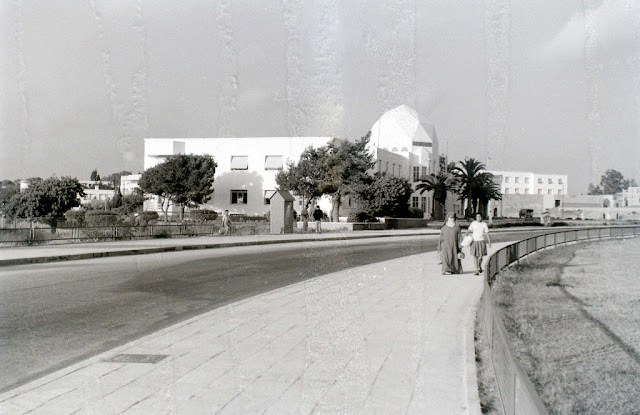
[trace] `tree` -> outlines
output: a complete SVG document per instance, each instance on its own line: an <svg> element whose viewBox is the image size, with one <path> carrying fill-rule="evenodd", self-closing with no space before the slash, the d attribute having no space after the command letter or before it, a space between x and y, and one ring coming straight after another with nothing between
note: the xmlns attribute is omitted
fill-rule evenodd
<svg viewBox="0 0 640 415"><path fill-rule="evenodd" d="M117 209L121 207L122 206L122 202L123 196L121 192L119 187L116 187L114 192L114 196L111 201L110 206L112 208Z"/></svg>
<svg viewBox="0 0 640 415"><path fill-rule="evenodd" d="M79 197L85 194L81 184L74 178L67 177L59 178L52 177L45 180L34 180L27 189L20 193L15 194L6 204L6 210L9 215L13 217L30 218L46 217L47 218L60 218L69 210L80 205Z"/></svg>
<svg viewBox="0 0 640 415"><path fill-rule="evenodd" d="M322 173L319 168L320 162L320 155L318 150L309 146L301 155L298 163L290 163L287 169L279 171L275 178L277 184L279 189L290 190L296 195L303 198L305 205L305 209L308 209L311 201L322 196L320 185L322 178Z"/></svg>
<svg viewBox="0 0 640 415"><path fill-rule="evenodd" d="M184 215L184 208L196 206L209 200L211 196L216 164L212 157L207 155L195 155L180 155L170 156L165 162L146 170L142 175L139 182L139 187L146 193L155 194L161 198L161 208L167 222L169 207L173 204L180 206L181 220Z"/></svg>
<svg viewBox="0 0 640 415"><path fill-rule="evenodd" d="M0 213L5 213L5 207L11 198L19 192L19 184L15 182L8 180L3 180L0 184Z"/></svg>
<svg viewBox="0 0 640 415"><path fill-rule="evenodd" d="M104 181L109 181L113 183L114 187L119 187L121 182L121 177L123 176L130 175L133 173L130 171L125 171L127 170L123 171L117 172L104 177Z"/></svg>
<svg viewBox="0 0 640 415"><path fill-rule="evenodd" d="M472 206L474 198L474 193L481 184L482 179L481 174L485 169L485 165L479 161L473 158L466 158L465 160L459 162L460 165L455 167L454 172L458 179L459 183L458 193L463 203L463 206L466 200L467 204L465 214L468 218L472 216Z"/></svg>
<svg viewBox="0 0 640 415"><path fill-rule="evenodd" d="M628 188L637 186L637 185L634 179L625 179L621 173L613 169L608 169L601 177L600 184L598 185L589 184L588 190L588 194L592 195L613 194L619 193Z"/></svg>
<svg viewBox="0 0 640 415"><path fill-rule="evenodd" d="M356 200L362 210L371 216L379 216L406 217L408 209L408 203L412 192L412 188L410 184L406 179L381 173L376 173L372 178L370 177L358 185L353 185L353 191Z"/></svg>
<svg viewBox="0 0 640 415"><path fill-rule="evenodd" d="M325 146L319 149L319 166L322 173L322 179L319 185L321 193L329 195L332 199L332 221L338 222L341 197L352 192L356 186L367 181L370 177L367 172L373 168L372 156L367 149L371 131L354 143L345 140L333 139Z"/></svg>
<svg viewBox="0 0 640 415"><path fill-rule="evenodd" d="M129 195L124 195L122 198L122 204L119 209L120 213L128 215L136 212L140 210L143 206L145 198L143 193L141 189L137 188Z"/></svg>
<svg viewBox="0 0 640 415"><path fill-rule="evenodd" d="M97 171L97 169L95 169L91 172L90 179L92 181L101 181L100 176Z"/></svg>
<svg viewBox="0 0 640 415"><path fill-rule="evenodd" d="M447 197L448 191L456 191L458 187L458 178L453 174L442 169L440 172L436 174L432 173L427 176L422 178L420 183L416 184L416 191L420 191L421 194L427 191L432 191L432 207L431 218L436 219L436 202L443 206L445 205ZM440 216L437 219L442 219Z"/></svg>

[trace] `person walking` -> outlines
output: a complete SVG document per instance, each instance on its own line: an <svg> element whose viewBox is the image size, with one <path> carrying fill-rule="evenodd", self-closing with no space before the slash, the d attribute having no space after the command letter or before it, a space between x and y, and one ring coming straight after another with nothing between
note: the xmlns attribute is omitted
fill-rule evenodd
<svg viewBox="0 0 640 415"><path fill-rule="evenodd" d="M221 234L227 235L229 234L231 230L231 226L230 215L228 210L225 210L222 217L222 225Z"/></svg>
<svg viewBox="0 0 640 415"><path fill-rule="evenodd" d="M447 214L445 223L441 228L440 236L438 246L438 253L442 262L442 275L449 273L454 274L458 274L462 272L462 267L460 259L460 255L461 251L460 247L461 231L459 224L457 222L457 217L455 213L451 212Z"/></svg>
<svg viewBox="0 0 640 415"><path fill-rule="evenodd" d="M323 215L323 211L317 205L313 213L313 217L316 223L316 233L321 233L321 223Z"/></svg>
<svg viewBox="0 0 640 415"><path fill-rule="evenodd" d="M482 214L476 213L476 219L469 225L468 231L472 236L472 241L470 248L471 255L474 256L475 276L482 272L482 263L483 257L487 255L487 246L490 246L491 242L490 241L489 232L487 224L482 221Z"/></svg>

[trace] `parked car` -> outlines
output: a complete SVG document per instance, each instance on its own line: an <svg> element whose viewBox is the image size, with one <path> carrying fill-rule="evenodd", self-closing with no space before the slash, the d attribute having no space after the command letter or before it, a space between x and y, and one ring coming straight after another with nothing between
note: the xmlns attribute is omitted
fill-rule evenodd
<svg viewBox="0 0 640 415"><path fill-rule="evenodd" d="M533 209L521 209L519 213L519 218L526 220L524 221L529 221L533 220Z"/></svg>

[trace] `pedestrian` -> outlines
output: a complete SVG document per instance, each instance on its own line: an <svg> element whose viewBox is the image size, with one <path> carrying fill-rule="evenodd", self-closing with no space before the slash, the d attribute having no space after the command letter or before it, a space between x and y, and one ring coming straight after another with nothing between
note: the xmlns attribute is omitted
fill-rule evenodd
<svg viewBox="0 0 640 415"><path fill-rule="evenodd" d="M318 205L316 207L313 213L313 217L316 223L316 233L321 233L321 223L323 215L323 212Z"/></svg>
<svg viewBox="0 0 640 415"><path fill-rule="evenodd" d="M222 217L222 225L221 234L227 235L230 233L231 229L231 224L230 215L228 210L225 210Z"/></svg>
<svg viewBox="0 0 640 415"><path fill-rule="evenodd" d="M474 264L476 269L475 276L482 272L482 258L487 255L487 246L490 246L491 242L490 241L489 232L487 224L482 221L482 214L476 213L476 219L470 225L468 229L468 234L470 233L472 237L472 241L470 247L471 254L474 258Z"/></svg>
<svg viewBox="0 0 640 415"><path fill-rule="evenodd" d="M455 213L451 212L447 214L445 223L441 228L438 249L438 254L442 263L442 275L449 273L454 274L458 274L462 272L462 267L460 259L461 255L460 243L461 235L461 230L459 225L457 222L457 217Z"/></svg>

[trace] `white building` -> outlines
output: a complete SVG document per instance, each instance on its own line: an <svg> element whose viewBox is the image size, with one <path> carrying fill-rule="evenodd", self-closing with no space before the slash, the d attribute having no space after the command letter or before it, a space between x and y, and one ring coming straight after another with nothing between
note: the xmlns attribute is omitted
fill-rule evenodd
<svg viewBox="0 0 640 415"><path fill-rule="evenodd" d="M630 187L622 191L622 201L621 205L624 207L640 207L640 187Z"/></svg>
<svg viewBox="0 0 640 415"><path fill-rule="evenodd" d="M134 174L128 175L121 176L120 181L120 191L123 196L132 194L134 190L138 188L138 183L142 175L140 174Z"/></svg>
<svg viewBox="0 0 640 415"><path fill-rule="evenodd" d="M164 161L168 156L180 154L207 154L212 156L217 164L212 198L205 204L205 208L221 211L227 209L232 213L260 215L269 211L268 200L276 189L275 175L291 162L298 162L301 153L308 147L319 147L328 143L332 137L251 137L247 138L145 138L144 169L150 168ZM419 177L435 171L437 167L438 144L433 126L424 127L415 111L404 105L384 113L371 129L370 150L376 163L374 170L417 181ZM430 212L430 197L426 194L413 194L412 205ZM346 214L350 208L356 208L347 196L341 207L341 214ZM156 200L145 202L145 210L160 210ZM326 201L321 206L329 215L330 203ZM295 204L297 212L301 212L301 200Z"/></svg>
<svg viewBox="0 0 640 415"><path fill-rule="evenodd" d="M496 181L500 186L500 190L503 195L517 194L524 195L566 195L568 187L568 175L542 174L530 172L506 171L488 171L496 177Z"/></svg>

